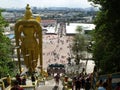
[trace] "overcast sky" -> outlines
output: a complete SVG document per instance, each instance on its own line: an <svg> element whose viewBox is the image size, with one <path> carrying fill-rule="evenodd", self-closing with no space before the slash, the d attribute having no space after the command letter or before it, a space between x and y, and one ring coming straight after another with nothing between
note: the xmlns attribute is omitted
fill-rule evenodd
<svg viewBox="0 0 120 90"><path fill-rule="evenodd" d="M84 8L91 7L90 2L87 1L89 0L0 0L0 8L25 8L27 4L30 4L30 7L34 6L37 7L43 7L41 8L46 7L66 7L77 8L81 7L79 8Z"/></svg>

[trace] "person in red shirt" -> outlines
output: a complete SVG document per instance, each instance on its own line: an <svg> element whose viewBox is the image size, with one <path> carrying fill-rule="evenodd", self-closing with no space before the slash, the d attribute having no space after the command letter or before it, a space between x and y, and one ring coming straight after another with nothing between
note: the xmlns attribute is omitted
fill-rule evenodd
<svg viewBox="0 0 120 90"><path fill-rule="evenodd" d="M120 90L120 81L119 83L118 81L117 86L115 89L116 90Z"/></svg>
<svg viewBox="0 0 120 90"><path fill-rule="evenodd" d="M11 89L12 90L25 90L23 88L19 86L19 82L18 81L14 81L13 86Z"/></svg>

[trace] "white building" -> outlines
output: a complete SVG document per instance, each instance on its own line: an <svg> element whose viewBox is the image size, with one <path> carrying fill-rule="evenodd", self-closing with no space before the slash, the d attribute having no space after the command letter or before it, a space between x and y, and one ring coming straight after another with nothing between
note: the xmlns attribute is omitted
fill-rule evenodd
<svg viewBox="0 0 120 90"><path fill-rule="evenodd" d="M71 35L72 33L72 35L78 33L76 32L77 26L81 26L82 30L83 35L84 34L87 33L87 32L92 30L95 29L95 25L94 24L90 24L80 23L70 23L68 26L66 23L66 33L67 35Z"/></svg>

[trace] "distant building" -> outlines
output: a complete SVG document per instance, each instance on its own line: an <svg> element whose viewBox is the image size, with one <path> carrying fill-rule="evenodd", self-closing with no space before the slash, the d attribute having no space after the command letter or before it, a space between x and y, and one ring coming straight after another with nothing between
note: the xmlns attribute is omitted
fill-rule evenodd
<svg viewBox="0 0 120 90"><path fill-rule="evenodd" d="M57 23L57 21L55 20L42 20L41 24L43 29L44 32L45 30L46 34L55 34L59 33L65 35L74 35L78 32L76 32L77 26L81 26L82 30L82 34L88 35L86 34L90 33L94 28L95 30L95 25L93 24L77 23L72 23L66 24L68 23L64 23L60 24L62 23Z"/></svg>
<svg viewBox="0 0 120 90"><path fill-rule="evenodd" d="M83 17L83 19L84 19L86 23L92 22L93 20L93 16L86 16L88 17Z"/></svg>
<svg viewBox="0 0 120 90"><path fill-rule="evenodd" d="M66 24L66 35L74 35L78 32L76 32L77 26L81 26L82 30L82 33L85 34L86 34L95 28L95 25L94 24L90 24L80 23L68 23L70 24Z"/></svg>
<svg viewBox="0 0 120 90"><path fill-rule="evenodd" d="M5 19L7 21L10 23L15 23L16 21L17 20L23 17L23 14L22 13L14 12L15 13L7 12L2 12L2 15Z"/></svg>
<svg viewBox="0 0 120 90"><path fill-rule="evenodd" d="M55 34L57 26L57 20L41 20L41 25L44 33L45 32L47 34Z"/></svg>
<svg viewBox="0 0 120 90"><path fill-rule="evenodd" d="M55 20L41 20L41 25L44 27L54 27L57 23L57 21Z"/></svg>

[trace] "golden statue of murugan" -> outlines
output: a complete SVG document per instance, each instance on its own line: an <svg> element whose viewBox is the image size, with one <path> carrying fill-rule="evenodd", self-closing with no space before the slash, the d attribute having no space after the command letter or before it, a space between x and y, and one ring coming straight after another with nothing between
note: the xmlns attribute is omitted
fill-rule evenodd
<svg viewBox="0 0 120 90"><path fill-rule="evenodd" d="M20 62L20 58L21 54L22 54L24 61L25 64L29 71L30 72L34 72L36 67L37 67L38 61L39 59L40 61L41 69L42 71L42 29L40 25L40 19L41 21L40 17L36 17L36 19L33 18L31 8L30 10L29 4L27 4L26 9L26 11L23 19L18 21L15 25L15 32L16 46L20 46L19 47L17 50L18 59Z"/></svg>

